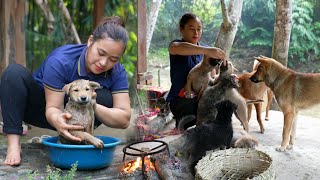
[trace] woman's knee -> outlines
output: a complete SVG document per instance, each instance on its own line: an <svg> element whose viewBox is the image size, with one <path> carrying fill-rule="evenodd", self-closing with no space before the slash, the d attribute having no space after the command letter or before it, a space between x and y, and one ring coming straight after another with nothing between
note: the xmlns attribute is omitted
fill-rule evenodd
<svg viewBox="0 0 320 180"><path fill-rule="evenodd" d="M2 84L8 81L16 82L20 77L24 78L24 79L29 76L31 77L31 73L23 66L19 64L10 64L5 70L2 75L1 78L1 84Z"/></svg>

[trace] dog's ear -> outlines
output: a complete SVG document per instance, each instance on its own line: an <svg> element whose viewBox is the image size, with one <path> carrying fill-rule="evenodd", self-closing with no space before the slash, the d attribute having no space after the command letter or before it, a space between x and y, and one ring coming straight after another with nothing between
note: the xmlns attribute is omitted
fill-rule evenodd
<svg viewBox="0 0 320 180"><path fill-rule="evenodd" d="M62 90L68 95L69 95L70 89L73 83L68 83L70 84L67 84L64 86Z"/></svg>
<svg viewBox="0 0 320 180"><path fill-rule="evenodd" d="M260 62L261 63L262 63L269 60L269 59L273 59L265 56L260 55L259 57L254 57L255 59L256 60Z"/></svg>
<svg viewBox="0 0 320 180"><path fill-rule="evenodd" d="M89 84L91 87L91 88L95 90L101 88L100 84L96 82L92 81L90 81Z"/></svg>
<svg viewBox="0 0 320 180"><path fill-rule="evenodd" d="M265 60L265 58L259 57L254 57L256 61L257 60L259 63L263 63Z"/></svg>

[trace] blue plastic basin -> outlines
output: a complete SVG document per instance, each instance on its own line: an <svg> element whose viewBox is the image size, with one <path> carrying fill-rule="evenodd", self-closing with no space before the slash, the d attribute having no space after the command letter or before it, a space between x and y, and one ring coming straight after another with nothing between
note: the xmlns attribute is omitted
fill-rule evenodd
<svg viewBox="0 0 320 180"><path fill-rule="evenodd" d="M78 161L77 170L87 170L100 169L108 166L112 163L115 147L121 142L120 139L106 136L95 136L100 139L104 142L104 148L102 149L97 148L92 145L76 145L62 144L58 144L58 136L46 138L41 142L48 147L48 155L50 160L53 164L55 166L62 169L69 169Z"/></svg>

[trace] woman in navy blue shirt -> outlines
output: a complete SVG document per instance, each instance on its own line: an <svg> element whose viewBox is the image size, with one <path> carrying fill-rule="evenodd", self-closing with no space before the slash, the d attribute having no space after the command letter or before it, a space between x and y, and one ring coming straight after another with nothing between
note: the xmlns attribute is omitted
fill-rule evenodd
<svg viewBox="0 0 320 180"><path fill-rule="evenodd" d="M179 29L183 39L178 39L171 42L169 46L170 60L170 65L171 87L167 99L166 99L169 103L170 109L173 114L176 121L176 127L182 130L194 125L196 121L197 103L196 99L188 98L183 97L183 95L179 94L184 87L186 83L188 74L191 69L202 60L204 55L216 59L221 59L225 65L226 59L225 53L219 48L205 46L199 43L202 33L202 27L201 20L195 14L189 13L185 13L181 18L179 24Z"/></svg>
<svg viewBox="0 0 320 180"><path fill-rule="evenodd" d="M1 78L0 91L0 96L4 126L3 131L7 136L7 153L6 158L3 163L7 165L19 165L21 162L21 154L20 136L23 134L22 121L35 126L56 130L61 135L68 139L81 142L80 138L71 135L68 130L83 130L83 126L69 125L65 122L71 118L71 114L63 112L64 106L66 99L65 94L62 90L65 85L77 79L85 79L98 82L103 88L97 91L96 105L94 106L95 118L95 126L102 124L115 128L126 128L129 126L131 113L130 100L128 92L128 82L124 67L118 62L125 51L128 40L128 35L123 22L118 16L104 18L89 37L86 44L78 45L66 45L56 49L50 53L39 69L32 74L27 69L20 65L16 64L10 65L4 72Z"/></svg>

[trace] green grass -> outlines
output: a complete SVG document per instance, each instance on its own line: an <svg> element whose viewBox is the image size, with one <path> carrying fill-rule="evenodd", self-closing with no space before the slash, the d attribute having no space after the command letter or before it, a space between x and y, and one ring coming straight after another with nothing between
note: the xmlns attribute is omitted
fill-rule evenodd
<svg viewBox="0 0 320 180"><path fill-rule="evenodd" d="M148 61L148 64L151 65L161 66L165 66L169 65L170 61L169 60L169 53L167 48L151 48L150 46L149 52L147 57Z"/></svg>

